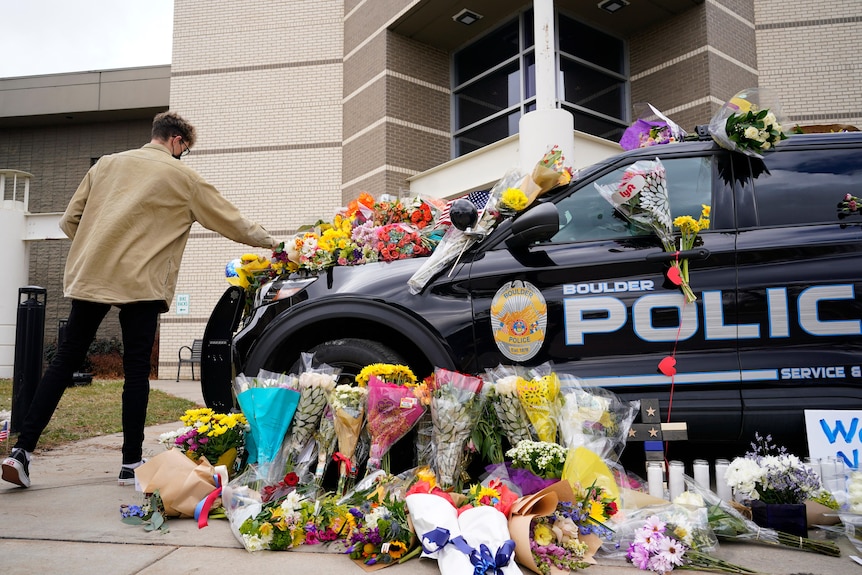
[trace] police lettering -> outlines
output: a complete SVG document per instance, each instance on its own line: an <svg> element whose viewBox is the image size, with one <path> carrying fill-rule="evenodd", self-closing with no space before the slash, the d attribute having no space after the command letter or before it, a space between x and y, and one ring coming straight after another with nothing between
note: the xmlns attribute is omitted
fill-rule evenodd
<svg viewBox="0 0 862 575"><path fill-rule="evenodd" d="M568 284L563 286L563 295L578 295L608 293L630 292L643 291L653 291L655 283L651 280L632 280L630 281L600 282L594 283Z"/></svg>
<svg viewBox="0 0 862 575"><path fill-rule="evenodd" d="M636 299L631 308L632 330L642 341L655 342L684 341L698 334L702 318L704 338L708 341L758 339L765 333L768 338L790 337L789 301L786 288L768 288L767 293L766 326L759 323L735 324L726 321L721 290L704 292L699 303L685 305L682 294L673 292L646 294ZM607 334L621 330L629 320L629 312L624 301L615 297L604 295L563 298L567 345L584 345L586 335ZM828 320L820 318L820 301L855 300L854 286L850 284L814 286L799 293L795 307L798 311L798 324L803 331L814 336L862 336L862 320L854 319ZM563 285L564 295L603 294L625 291L652 291L654 282L644 280L626 282L608 282ZM660 327L653 326L653 310L676 308L680 320L679 325ZM804 378L801 370L797 375L789 374L793 378ZM842 374L823 377L844 377L842 367Z"/></svg>

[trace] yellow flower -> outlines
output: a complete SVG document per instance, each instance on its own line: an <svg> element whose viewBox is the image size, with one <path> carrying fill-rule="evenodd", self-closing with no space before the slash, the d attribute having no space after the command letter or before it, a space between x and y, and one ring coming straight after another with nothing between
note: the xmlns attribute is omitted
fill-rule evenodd
<svg viewBox="0 0 862 575"><path fill-rule="evenodd" d="M403 542L399 541L391 541L389 544L389 548L388 552L390 556L394 559L400 559L404 554L407 550L407 546Z"/></svg>
<svg viewBox="0 0 862 575"><path fill-rule="evenodd" d="M551 528L545 524L537 524L534 530L534 541L541 546L545 546L555 541L555 537Z"/></svg>
<svg viewBox="0 0 862 575"><path fill-rule="evenodd" d="M429 484L429 488L433 489L436 485L436 477L434 472L429 466L425 466L416 471L416 476L419 482L425 481Z"/></svg>
<svg viewBox="0 0 862 575"><path fill-rule="evenodd" d="M603 522L605 518L604 515L604 506L600 502L596 501L591 501L590 504L589 516L593 519L598 522Z"/></svg>
<svg viewBox="0 0 862 575"><path fill-rule="evenodd" d="M501 202L503 206L516 211L520 211L526 208L529 201L523 191L518 188L509 188L504 191L501 198Z"/></svg>
<svg viewBox="0 0 862 575"><path fill-rule="evenodd" d="M268 522L267 522L260 524L259 531L262 536L266 536L271 534L273 530L273 525Z"/></svg>
<svg viewBox="0 0 862 575"><path fill-rule="evenodd" d="M702 204L702 217L707 218L710 216L711 208L709 205L706 205Z"/></svg>

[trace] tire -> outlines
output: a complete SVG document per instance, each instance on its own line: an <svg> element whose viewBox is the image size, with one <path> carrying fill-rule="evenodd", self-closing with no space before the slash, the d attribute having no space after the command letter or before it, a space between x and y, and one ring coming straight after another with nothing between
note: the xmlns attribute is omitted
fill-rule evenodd
<svg viewBox="0 0 862 575"><path fill-rule="evenodd" d="M308 352L314 354L314 365L325 364L341 369L339 384L345 383L352 384L356 375L366 366L375 363L406 364L404 360L398 353L377 341L354 338L345 338L326 342L313 347ZM291 368L291 373L299 373L303 371L302 360L298 360Z"/></svg>

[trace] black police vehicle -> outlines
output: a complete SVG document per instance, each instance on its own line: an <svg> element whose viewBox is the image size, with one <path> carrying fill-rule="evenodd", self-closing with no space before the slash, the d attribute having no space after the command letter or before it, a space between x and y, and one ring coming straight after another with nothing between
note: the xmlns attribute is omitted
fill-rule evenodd
<svg viewBox="0 0 862 575"><path fill-rule="evenodd" d="M348 375L373 362L405 363L423 378L436 366L473 374L501 364L537 365L552 361L556 371L578 375L585 385L600 386L627 398L659 398L663 417L672 408L671 421L687 423L690 443L710 457L737 455L758 430L800 454L805 451L804 409L862 409L862 216L839 217L838 205L847 195L862 196L862 133L792 135L761 160L725 150L710 141L692 141L628 151L581 171L571 184L548 193L515 218L506 219L414 295L406 283L426 258L329 269L316 275L295 275L269 284L235 336L242 296L229 290L211 318L205 351L212 361L202 376L205 397L226 402L231 373L255 374L262 368L278 372L295 369L301 352L312 350L319 361L342 367ZM711 206L711 225L689 256L691 285L698 299L689 304L665 275L671 258L654 235L627 224L593 186L617 182L630 164L659 157L665 167L672 214L699 216L703 204ZM676 359L674 378L659 373L658 363L670 355Z"/></svg>

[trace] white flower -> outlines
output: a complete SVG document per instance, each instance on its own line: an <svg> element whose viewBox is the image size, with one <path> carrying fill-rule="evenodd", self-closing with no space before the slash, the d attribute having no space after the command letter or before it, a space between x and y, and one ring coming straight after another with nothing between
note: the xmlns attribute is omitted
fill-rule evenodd
<svg viewBox="0 0 862 575"><path fill-rule="evenodd" d="M763 479L765 472L756 461L746 458L736 458L731 463L726 471L725 478L728 485L738 493L746 494L756 499L756 494L755 485Z"/></svg>
<svg viewBox="0 0 862 575"><path fill-rule="evenodd" d="M765 140L762 144L761 149L766 150L767 150L772 147L771 146L770 142L766 141Z"/></svg>
<svg viewBox="0 0 862 575"><path fill-rule="evenodd" d="M517 391L517 386L518 376L507 376L497 380L494 388L499 395L516 395Z"/></svg>
<svg viewBox="0 0 862 575"><path fill-rule="evenodd" d="M705 502L700 494L690 491L684 491L672 501L673 503L679 505L684 505L694 507L705 507Z"/></svg>
<svg viewBox="0 0 862 575"><path fill-rule="evenodd" d="M281 507L285 513L292 513L296 511L300 508L303 498L298 492L292 490L288 495L281 503Z"/></svg>
<svg viewBox="0 0 862 575"><path fill-rule="evenodd" d="M744 130L744 137L748 139L754 140L758 139L759 135L759 131L755 126L750 126Z"/></svg>
<svg viewBox="0 0 862 575"><path fill-rule="evenodd" d="M777 125L777 120L775 116L772 112L768 112L766 116L765 116L763 120L764 124L768 127L773 126L779 126L776 128L780 130L780 126Z"/></svg>

